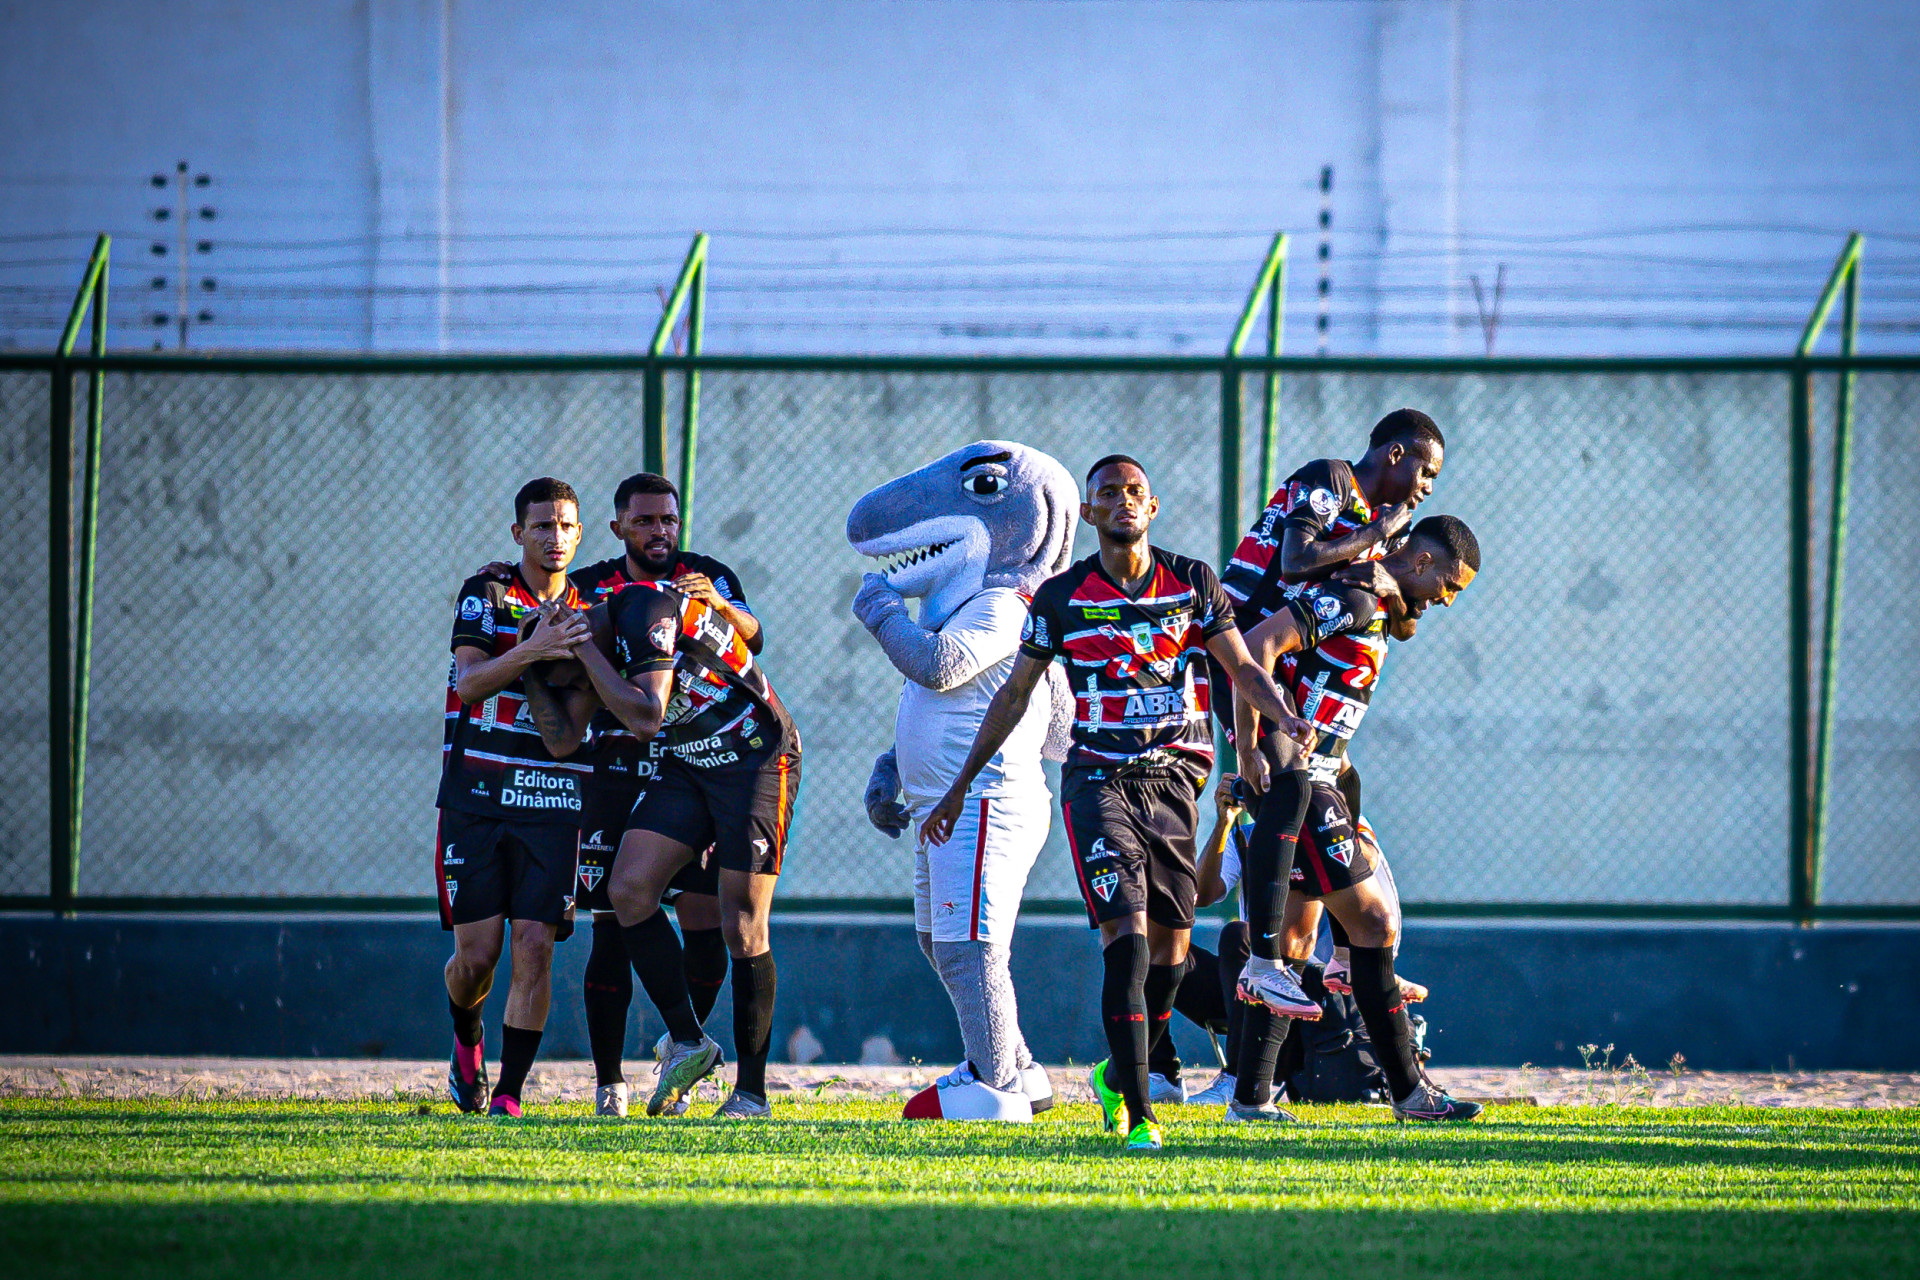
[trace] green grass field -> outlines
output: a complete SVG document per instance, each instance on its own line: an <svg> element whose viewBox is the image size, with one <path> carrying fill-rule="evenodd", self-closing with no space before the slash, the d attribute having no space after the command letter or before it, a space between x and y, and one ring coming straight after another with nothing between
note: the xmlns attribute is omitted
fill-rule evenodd
<svg viewBox="0 0 1920 1280"><path fill-rule="evenodd" d="M1304 1107L1297 1127L1249 1131L1168 1107L1169 1148L1158 1157L1124 1157L1085 1105L1060 1106L1029 1128L899 1123L890 1104L823 1101L780 1102L778 1122L592 1121L580 1106L543 1108L522 1122L490 1122L416 1104L195 1103L0 1101L0 1251L10 1275L416 1276L671 1274L761 1280L802 1276L1111 1277L1388 1276L1822 1276L1920 1274L1920 1114L1888 1111L1497 1109L1475 1126L1440 1130L1394 1126L1373 1108Z"/></svg>

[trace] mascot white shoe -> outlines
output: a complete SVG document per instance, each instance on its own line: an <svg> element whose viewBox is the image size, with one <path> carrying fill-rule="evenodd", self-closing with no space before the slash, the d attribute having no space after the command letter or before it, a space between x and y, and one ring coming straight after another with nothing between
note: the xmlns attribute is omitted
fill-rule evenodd
<svg viewBox="0 0 1920 1280"><path fill-rule="evenodd" d="M1070 473L1051 456L1015 443L982 440L865 494L848 517L848 540L859 553L882 560L886 572L867 574L852 609L905 678L896 720L894 746L877 760L864 797L871 822L892 838L920 824L959 773L989 702L1011 672L1032 589L1068 565L1079 495ZM1072 704L1063 677L1052 667L1049 699L1038 699L976 781L948 843L916 850L914 884L917 938L954 1004L968 1061L907 1104L907 1117L1023 1120L1053 1104L1052 1092L1022 1037L1007 960L1021 895L1048 830L1052 800L1041 769L1042 757L1063 758ZM911 596L922 602L916 619L905 604Z"/></svg>

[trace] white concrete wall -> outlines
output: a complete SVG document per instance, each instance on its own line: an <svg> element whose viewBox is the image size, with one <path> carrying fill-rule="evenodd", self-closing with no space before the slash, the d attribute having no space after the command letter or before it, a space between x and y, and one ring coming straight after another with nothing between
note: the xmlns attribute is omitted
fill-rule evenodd
<svg viewBox="0 0 1920 1280"><path fill-rule="evenodd" d="M0 17L0 345L48 346L93 231L117 233L114 342L146 346L155 302L148 175L184 158L214 176L213 253L196 256L192 276L219 280L198 346L408 349L630 349L644 343L691 229L715 232L711 347L740 350L1213 350L1221 344L1270 232L1296 231L1289 344L1311 350L1319 168L1334 165L1334 351L1481 351L1469 278L1509 268L1501 351L1784 350L1846 228L1881 233L1869 257L1868 347L1911 348L1920 310L1901 282L1917 268L1911 243L1920 161L1920 10L1902 3L1493 4L1478 0L1202 5L1142 0L1093 5L984 0L801 0L756 4L382 0L278 6L102 0L79 9L8 3Z"/></svg>

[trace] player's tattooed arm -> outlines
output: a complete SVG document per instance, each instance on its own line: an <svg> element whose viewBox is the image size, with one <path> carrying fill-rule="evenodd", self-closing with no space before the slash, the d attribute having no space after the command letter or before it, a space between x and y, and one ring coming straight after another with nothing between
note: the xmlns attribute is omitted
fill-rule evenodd
<svg viewBox="0 0 1920 1280"><path fill-rule="evenodd" d="M1396 504L1382 509L1372 522L1338 537L1330 537L1300 524L1290 522L1284 527L1280 551L1280 571L1290 577L1316 577L1350 562L1377 546L1386 544L1405 530L1411 522L1413 510L1409 504Z"/></svg>
<svg viewBox="0 0 1920 1280"><path fill-rule="evenodd" d="M1050 663L1023 650L1018 656L1011 674L991 700L978 730L965 765L940 802L931 812L921 828L922 843L930 847L946 843L964 805L968 789L985 765L997 754L1024 714L1034 691L1044 677Z"/></svg>
<svg viewBox="0 0 1920 1280"><path fill-rule="evenodd" d="M688 572L671 579L671 585L684 595L701 600L725 618L739 634L751 653L758 655L762 647L761 624L755 615L748 610L740 608L721 594L707 575L696 572Z"/></svg>
<svg viewBox="0 0 1920 1280"><path fill-rule="evenodd" d="M507 689L536 662L562 660L575 656L574 650L588 638L588 626L583 616L563 610L545 611L527 639L500 655L492 656L476 647L462 645L454 650L457 695L465 704L481 702Z"/></svg>
<svg viewBox="0 0 1920 1280"><path fill-rule="evenodd" d="M553 686L536 674L531 673L522 681L529 711L550 755L557 759L569 757L576 752L584 740L593 713L600 703L590 686L584 689L577 686Z"/></svg>

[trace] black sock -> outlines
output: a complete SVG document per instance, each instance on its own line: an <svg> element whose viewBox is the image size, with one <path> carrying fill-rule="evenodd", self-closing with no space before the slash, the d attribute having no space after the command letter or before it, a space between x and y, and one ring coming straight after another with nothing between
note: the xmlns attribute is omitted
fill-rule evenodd
<svg viewBox="0 0 1920 1280"><path fill-rule="evenodd" d="M682 1043L698 1043L702 1038L700 1023L693 1010L686 980L680 942L664 912L656 911L641 923L621 928L622 941L633 968L664 1022L673 1040Z"/></svg>
<svg viewBox="0 0 1920 1280"><path fill-rule="evenodd" d="M1203 1028L1214 1029L1226 1020L1227 1008L1222 992L1219 972L1220 962L1215 953L1199 947L1190 947L1185 973L1175 993L1174 1009L1183 1016Z"/></svg>
<svg viewBox="0 0 1920 1280"><path fill-rule="evenodd" d="M620 926L612 916L600 916L592 921L592 946L583 978L583 1000L591 1053L595 1066L597 1085L604 1086L624 1081L622 1062L633 986L630 960L622 941Z"/></svg>
<svg viewBox="0 0 1920 1280"><path fill-rule="evenodd" d="M1275 1065L1273 1082L1276 1092L1285 1089L1288 1081L1301 1072L1305 1065L1307 1050L1307 1036L1289 1034L1283 1039ZM1300 980L1304 991L1316 1001L1324 1003L1327 993L1321 979L1322 967L1309 961L1289 961L1289 966L1294 969Z"/></svg>
<svg viewBox="0 0 1920 1280"><path fill-rule="evenodd" d="M483 1036L482 1012L484 1007L484 998L470 1007L461 1007L449 997L449 1007L456 1039L459 1044L470 1048L481 1043Z"/></svg>
<svg viewBox="0 0 1920 1280"><path fill-rule="evenodd" d="M1187 960L1178 965L1150 965L1144 987L1149 1041L1149 1062L1153 1059L1155 1049L1164 1046L1171 1052L1170 1020L1176 995L1189 966Z"/></svg>
<svg viewBox="0 0 1920 1280"><path fill-rule="evenodd" d="M1351 981L1354 998L1373 1043L1376 1058L1387 1077L1394 1101L1403 1100L1419 1082L1420 1070L1413 1051L1412 1034L1394 971L1391 949L1350 945Z"/></svg>
<svg viewBox="0 0 1920 1280"><path fill-rule="evenodd" d="M1253 831L1249 834L1241 890L1246 907L1251 954L1267 960L1278 960L1284 956L1283 926L1290 879L1299 832L1306 818L1311 789L1305 769L1275 771L1260 805Z"/></svg>
<svg viewBox="0 0 1920 1280"><path fill-rule="evenodd" d="M1222 1002L1226 1010L1227 1040L1224 1053L1229 1074L1237 1071L1238 1055L1243 1042L1246 1006L1237 997L1238 978L1245 966L1249 951L1247 941L1248 928L1244 921L1232 921L1224 927L1219 939L1218 982Z"/></svg>
<svg viewBox="0 0 1920 1280"><path fill-rule="evenodd" d="M542 1031L508 1026L503 1026L499 1076L492 1093L493 1098L508 1097L518 1100L542 1038Z"/></svg>
<svg viewBox="0 0 1920 1280"><path fill-rule="evenodd" d="M1127 1104L1130 1123L1155 1118L1147 1101L1147 1058L1149 1042L1145 987L1149 969L1149 947L1143 934L1127 934L1117 938L1103 950L1104 972L1101 1003L1103 1021L1111 1054L1105 1074L1108 1086L1121 1094Z"/></svg>
<svg viewBox="0 0 1920 1280"><path fill-rule="evenodd" d="M765 1069L770 1045L772 1019L777 985L777 971L771 951L754 956L732 960L734 1038L737 1061L736 1090L766 1097Z"/></svg>
<svg viewBox="0 0 1920 1280"><path fill-rule="evenodd" d="M1169 1029L1170 1024L1165 1022L1158 1024L1158 1031L1151 1017L1153 1006L1154 969L1150 968L1148 981L1149 1027L1150 1039L1148 1061L1150 1074L1158 1074L1171 1082L1179 1082L1182 1064ZM1194 967L1194 956L1190 949L1187 959L1179 966L1173 966L1175 975L1172 996L1172 1006L1178 1008L1180 1004L1180 992L1194 984L1186 980Z"/></svg>
<svg viewBox="0 0 1920 1280"><path fill-rule="evenodd" d="M717 927L710 929L687 929L683 927L682 936L684 951L683 964L691 1001L696 1016L703 1026L717 1001L721 986L727 977L729 957L722 930Z"/></svg>
<svg viewBox="0 0 1920 1280"><path fill-rule="evenodd" d="M1245 1005L1243 1009L1243 1028L1238 1057L1233 1060L1236 1079L1235 1100L1243 1105L1261 1105L1270 1101L1277 1074L1277 1066L1294 1021L1291 1017L1276 1015L1264 1005ZM1288 961L1297 976L1305 962Z"/></svg>

